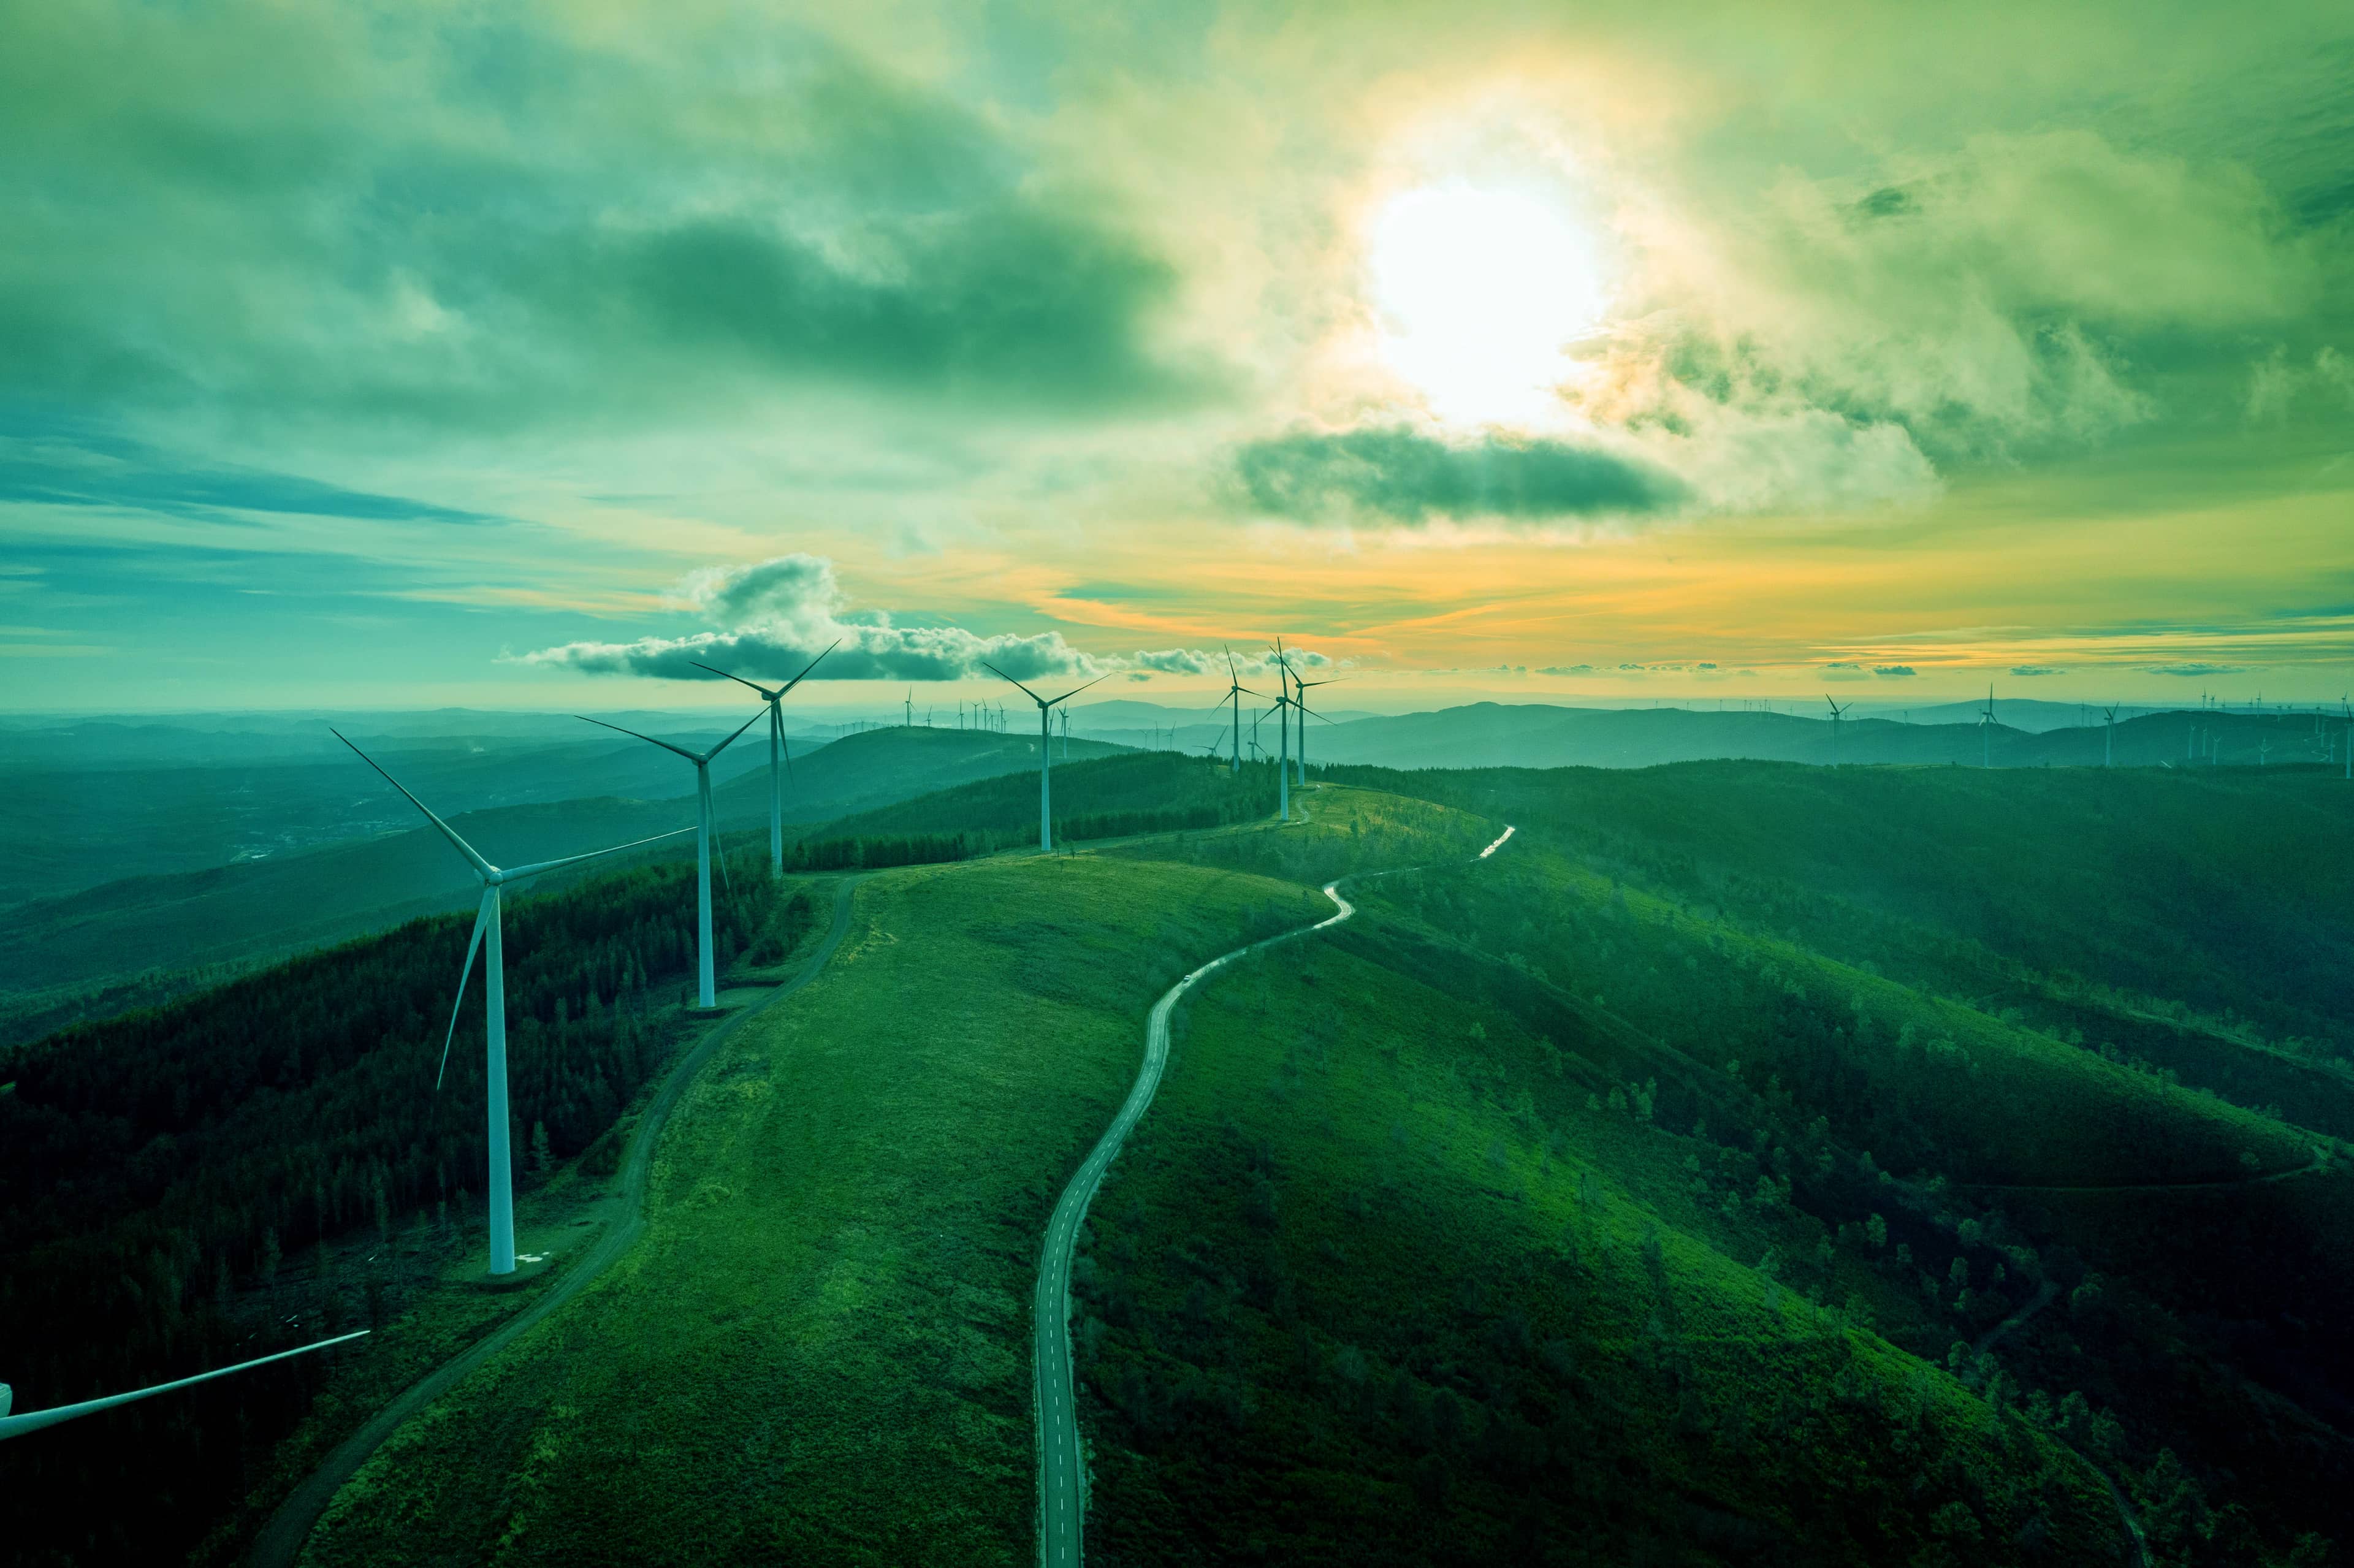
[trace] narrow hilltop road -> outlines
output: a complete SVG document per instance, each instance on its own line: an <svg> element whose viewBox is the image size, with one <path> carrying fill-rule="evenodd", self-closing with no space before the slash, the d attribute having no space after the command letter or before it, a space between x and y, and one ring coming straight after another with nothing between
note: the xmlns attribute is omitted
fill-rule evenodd
<svg viewBox="0 0 2354 1568"><path fill-rule="evenodd" d="M1135 1084L1112 1122L1063 1192L1049 1220L1034 1303L1034 1391L1039 1468L1039 1561L1043 1568L1076 1568L1083 1561L1087 1468L1076 1409L1075 1374L1069 1331L1069 1282L1078 1234L1102 1178L1157 1092L1167 1060L1170 1016L1184 993L1211 975L1251 953L1341 924L1352 916L1356 908L1338 891L1345 877L1321 889L1337 911L1320 922L1246 945L1214 959L1183 977L1158 1000L1149 1013L1145 1054ZM1492 856L1517 831L1510 825L1478 858Z"/></svg>
<svg viewBox="0 0 2354 1568"><path fill-rule="evenodd" d="M837 888L831 929L799 971L763 999L719 1022L673 1065L660 1086L634 1131L621 1172L621 1218L540 1298L495 1330L403 1392L340 1445L284 1501L259 1535L249 1561L257 1568L292 1568L311 1531L336 1493L400 1425L574 1298L627 1252L644 1230L644 1209L653 1154L672 1112L698 1072L742 1024L797 991L824 969L847 932L854 892L869 873L843 877Z"/></svg>

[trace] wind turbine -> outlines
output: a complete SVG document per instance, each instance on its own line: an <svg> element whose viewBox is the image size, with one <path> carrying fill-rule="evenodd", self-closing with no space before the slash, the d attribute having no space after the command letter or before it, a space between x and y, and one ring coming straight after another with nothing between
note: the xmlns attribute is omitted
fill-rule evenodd
<svg viewBox="0 0 2354 1568"><path fill-rule="evenodd" d="M2114 728L2117 707L2113 705L2105 710L2105 768L2113 767L2114 741Z"/></svg>
<svg viewBox="0 0 2354 1568"><path fill-rule="evenodd" d="M705 752L698 753L635 731L582 715L574 716L640 738L685 758L695 767L698 807L697 850L698 1007L708 1010L716 1006L710 889L712 841L715 830L713 800L708 771L709 763L758 718L758 714Z"/></svg>
<svg viewBox="0 0 2354 1568"><path fill-rule="evenodd" d="M469 863L484 885L436 1080L438 1093L475 957L489 934L485 959L488 1201L491 1238L490 1273L502 1276L514 1270L514 1254L505 1039L502 889L547 871L677 836L686 829L588 853L505 869L493 865L348 738L330 731L411 802Z"/></svg>
<svg viewBox="0 0 2354 1568"><path fill-rule="evenodd" d="M22 1436L48 1426L295 1356L337 1345L368 1334L372 1330L363 1330L143 1389L37 1411L12 1414L13 1392L7 1384L0 1384L0 1439Z"/></svg>
<svg viewBox="0 0 2354 1568"><path fill-rule="evenodd" d="M1305 690L1336 683L1337 677L1312 683L1301 681L1295 676L1293 681L1299 721L1299 740L1298 753L1299 782L1304 789L1308 782L1305 771L1305 723L1308 716L1315 716L1329 724L1332 722L1320 714L1312 714L1306 702Z"/></svg>
<svg viewBox="0 0 2354 1568"><path fill-rule="evenodd" d="M1840 735L1840 727L1847 711L1854 705L1852 702L1843 707L1826 694L1825 699L1830 709L1834 749L1836 753Z"/></svg>
<svg viewBox="0 0 2354 1568"><path fill-rule="evenodd" d="M903 727L912 728L912 686L907 689L903 705Z"/></svg>
<svg viewBox="0 0 2354 1568"><path fill-rule="evenodd" d="M1288 821L1289 740L1289 671L1278 635L1275 644L1276 661L1278 665L1278 693L1276 703L1279 722L1278 784L1278 818L1285 822Z"/></svg>
<svg viewBox="0 0 2354 1568"><path fill-rule="evenodd" d="M1982 767L1990 768L1990 732L1995 720L1995 707L1993 688L1990 683L1987 705L1979 713L1982 738Z"/></svg>
<svg viewBox="0 0 2354 1568"><path fill-rule="evenodd" d="M780 700L811 673L819 662L839 644L838 639L807 665L803 671L782 687L773 691L715 667L692 661L695 665L747 686L758 693L768 706L769 716L772 876L782 877L781 788L782 773L790 771L789 747L785 741L780 711Z"/></svg>
<svg viewBox="0 0 2354 1568"><path fill-rule="evenodd" d="M1038 705L1041 722L1041 853L1050 853L1052 849L1050 779L1051 775L1051 714L1055 707L1108 676L1099 676L1051 700L1041 698L1028 687L984 661L981 665L1019 688Z"/></svg>
<svg viewBox="0 0 2354 1568"><path fill-rule="evenodd" d="M1239 694L1258 694L1253 689L1240 687L1238 680L1238 673L1232 657L1230 647L1225 651L1230 672L1230 683L1226 698L1231 700L1233 718L1233 748L1230 773L1238 773L1241 758L1241 736L1239 709Z"/></svg>

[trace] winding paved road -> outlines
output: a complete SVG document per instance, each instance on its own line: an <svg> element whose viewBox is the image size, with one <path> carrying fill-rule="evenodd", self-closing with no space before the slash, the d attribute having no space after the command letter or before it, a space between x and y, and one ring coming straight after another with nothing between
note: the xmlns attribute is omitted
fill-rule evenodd
<svg viewBox="0 0 2354 1568"><path fill-rule="evenodd" d="M642 1232L652 1155L669 1117L697 1073L743 1023L803 987L826 967L848 929L854 894L869 873L844 877L837 887L831 930L798 973L758 1002L736 1012L709 1031L667 1074L634 1130L621 1172L622 1217L540 1298L490 1334L406 1390L340 1445L285 1500L259 1535L249 1561L256 1568L292 1568L313 1528L335 1494L399 1425L575 1297L626 1252Z"/></svg>
<svg viewBox="0 0 2354 1568"><path fill-rule="evenodd" d="M1105 1172L1154 1097L1167 1060L1170 1017L1178 1000L1204 978L1253 952L1342 923L1355 914L1354 906L1337 891L1344 878L1322 887L1337 912L1321 921L1231 950L1187 974L1159 999L1149 1014L1144 1059L1132 1089L1115 1118L1062 1193L1050 1219L1034 1303L1034 1388L1039 1466L1039 1561L1043 1568L1076 1568L1083 1559L1087 1467L1077 1419L1075 1376L1069 1333L1069 1279L1079 1230ZM1476 858L1487 859L1512 836L1516 830L1510 826Z"/></svg>

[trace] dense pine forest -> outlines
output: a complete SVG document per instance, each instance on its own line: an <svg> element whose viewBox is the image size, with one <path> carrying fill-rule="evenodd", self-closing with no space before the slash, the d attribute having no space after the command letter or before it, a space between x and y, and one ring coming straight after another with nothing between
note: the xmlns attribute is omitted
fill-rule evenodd
<svg viewBox="0 0 2354 1568"><path fill-rule="evenodd" d="M429 1226L461 1245L480 1242L484 1155L482 980L472 980L440 1092L434 1079L472 920L430 917L282 964L167 1005L67 1030L0 1057L0 1337L20 1410L137 1387L368 1324L389 1285L365 1258L358 1282L326 1279L350 1261L334 1244ZM695 935L692 862L648 866L506 905L505 933L512 1137L524 1181L582 1153L610 1169L618 1154L615 1118L669 1056ZM59 1534L39 1541L13 1525L17 1559L169 1561L243 1491L253 1467L304 1409L325 1368L302 1360L47 1433L0 1451L7 1492L49 1499L37 1520ZM812 916L807 897L789 898L745 855L714 906L719 961L779 955ZM284 1296L267 1287L302 1270L322 1277L304 1311L256 1317Z"/></svg>

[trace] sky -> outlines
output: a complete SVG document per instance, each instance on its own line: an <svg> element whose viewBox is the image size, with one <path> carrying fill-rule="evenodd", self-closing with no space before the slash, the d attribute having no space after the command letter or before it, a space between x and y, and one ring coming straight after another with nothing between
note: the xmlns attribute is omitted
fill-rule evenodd
<svg viewBox="0 0 2354 1568"><path fill-rule="evenodd" d="M1180 704L1267 678L1271 638L1346 685L1348 707L1797 695L1932 702L1983 689L2068 701L2336 700L2354 679L2354 12L2327 5L1580 5L920 4L190 5L0 0L0 705L11 709L719 705L741 694L700 664L780 682L827 652L797 697L819 712L1007 693L982 663L1032 684Z"/></svg>

